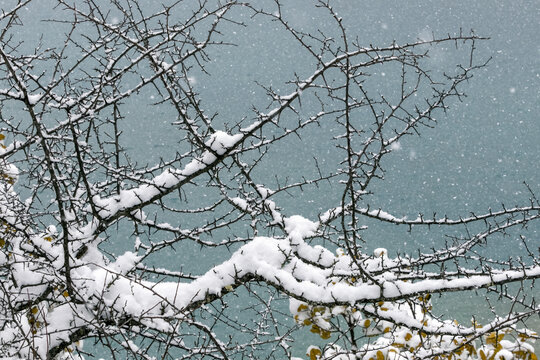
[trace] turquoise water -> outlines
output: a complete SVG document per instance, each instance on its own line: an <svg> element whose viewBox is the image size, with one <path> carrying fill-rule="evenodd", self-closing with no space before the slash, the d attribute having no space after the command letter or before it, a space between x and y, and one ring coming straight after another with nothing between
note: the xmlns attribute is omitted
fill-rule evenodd
<svg viewBox="0 0 540 360"><path fill-rule="evenodd" d="M523 181L540 194L540 80L539 1L419 1L399 2L389 1L357 2L335 0L334 8L342 16L350 34L357 36L360 44L384 45L394 41L409 42L432 35L442 36L472 29L478 34L492 39L478 44L477 58L492 58L488 67L477 73L465 88L468 95L461 103L452 102L449 114L438 116L439 123L435 129L424 129L419 137L409 137L383 164L387 172L384 180L372 183L374 195L366 198L366 204L384 209L398 216L416 217L418 212L456 217L518 204L527 204L529 195ZM208 74L194 73L194 86L200 93L208 113L218 113L217 123L232 125L244 117L252 117L251 108L268 104L265 92L255 81L286 93L290 88L285 82L297 75L301 78L311 75L315 67L289 35L279 29L276 24L260 17L251 18L247 12L238 11L237 15L246 23L246 28L230 24L222 32L238 46L218 47L208 53L213 60L205 66ZM329 136L338 131L333 122L323 122L320 127L310 127L302 138L290 137L271 150L255 174L259 183L300 179L301 174L314 174L313 157L317 158L322 168L332 168L342 157ZM127 102L125 111L124 138L133 160L150 164L172 155L178 139L170 124L175 121L165 107L151 107ZM446 234L454 234L454 230L407 229L366 221L366 251L385 246L392 253L443 246ZM314 220L319 213L334 205L342 190L339 185L330 183L317 188L309 188L278 197L276 201L286 215L300 214ZM200 252L197 246L188 247L162 254L155 261L174 270L186 269L201 274L230 255L226 250ZM321 29L331 34L335 31L327 14L306 1L289 1L283 9L292 25L307 31ZM466 302L458 294L439 304L441 313L458 314L463 322L475 314L480 316L490 313L478 298ZM54 41L62 38L55 35L55 26L49 23L26 24L18 33L19 38L29 43L37 41L37 34L43 32ZM522 249L506 246L506 239L495 238L486 251L489 257L518 255ZM429 64L436 70L452 62L451 49L435 53ZM54 14L47 1L30 5L26 16ZM110 250L117 253L134 245L128 227L119 234L129 238L126 242L111 242ZM379 79L377 91L391 95L396 91L392 80ZM524 234L532 244L538 244L540 225L532 225ZM298 356L314 338L299 332ZM198 197L197 189L188 190L192 197ZM286 307L286 301L281 300L280 308ZM303 106L309 107L309 99Z"/></svg>

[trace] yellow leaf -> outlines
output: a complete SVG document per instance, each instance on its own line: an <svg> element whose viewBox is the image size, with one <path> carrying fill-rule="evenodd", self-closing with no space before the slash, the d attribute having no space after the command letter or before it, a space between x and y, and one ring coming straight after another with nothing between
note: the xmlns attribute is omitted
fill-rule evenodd
<svg viewBox="0 0 540 360"><path fill-rule="evenodd" d="M475 321L472 322L472 323L475 328L479 329L483 327L483 326L478 323Z"/></svg>
<svg viewBox="0 0 540 360"><path fill-rule="evenodd" d="M504 337L505 334L503 333L498 335L494 332L493 332L489 334L486 339L486 343L492 345L498 344Z"/></svg>
<svg viewBox="0 0 540 360"><path fill-rule="evenodd" d="M377 358L377 360L383 360L385 359L384 355L382 351L378 350L376 354Z"/></svg>
<svg viewBox="0 0 540 360"><path fill-rule="evenodd" d="M5 135L4 135L0 133L0 140L4 140L5 139Z"/></svg>
<svg viewBox="0 0 540 360"><path fill-rule="evenodd" d="M408 341L413 337L411 333L407 333L404 338L405 338L406 341Z"/></svg>
<svg viewBox="0 0 540 360"><path fill-rule="evenodd" d="M317 325L313 325L311 329L310 328L310 332L319 334L321 330Z"/></svg>
<svg viewBox="0 0 540 360"><path fill-rule="evenodd" d="M487 360L487 358L483 350L480 350L479 353L482 360Z"/></svg>
<svg viewBox="0 0 540 360"><path fill-rule="evenodd" d="M310 360L317 360L322 354L321 350L320 349L316 347L312 347L309 353Z"/></svg>
<svg viewBox="0 0 540 360"><path fill-rule="evenodd" d="M316 306L315 308L314 306L312 313L314 314L319 313L321 314L325 312L325 307L321 306Z"/></svg>
<svg viewBox="0 0 540 360"><path fill-rule="evenodd" d="M53 240L51 236L48 236L44 237L44 241L45 240L49 242L51 242Z"/></svg>
<svg viewBox="0 0 540 360"><path fill-rule="evenodd" d="M38 309L37 306L35 306L31 308L31 313L35 315L36 314L38 313Z"/></svg>
<svg viewBox="0 0 540 360"><path fill-rule="evenodd" d="M320 337L325 340L330 338L331 336L331 335L330 331L324 330L322 330L320 334Z"/></svg>
<svg viewBox="0 0 540 360"><path fill-rule="evenodd" d="M69 292L67 290L63 290L65 291L61 294L66 298L69 296Z"/></svg>
<svg viewBox="0 0 540 360"><path fill-rule="evenodd" d="M299 306L297 310L299 312L301 312L308 309L308 306L306 304L303 304L299 305Z"/></svg>
<svg viewBox="0 0 540 360"><path fill-rule="evenodd" d="M363 324L365 328L369 327L371 323L371 320L370 319L366 319L364 322L364 324Z"/></svg>
<svg viewBox="0 0 540 360"><path fill-rule="evenodd" d="M465 344L464 347L468 352L468 353L472 355L472 354L476 355L477 354L476 350L474 346L470 344Z"/></svg>
<svg viewBox="0 0 540 360"><path fill-rule="evenodd" d="M5 243L6 243L4 239L0 238L0 248L4 247Z"/></svg>

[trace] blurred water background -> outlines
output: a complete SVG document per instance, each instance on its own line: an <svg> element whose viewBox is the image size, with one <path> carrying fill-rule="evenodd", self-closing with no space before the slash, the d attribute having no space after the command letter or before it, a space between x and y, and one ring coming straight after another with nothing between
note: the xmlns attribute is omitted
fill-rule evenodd
<svg viewBox="0 0 540 360"><path fill-rule="evenodd" d="M400 148L385 160L386 179L372 184L373 195L367 202L374 207L380 207L398 216L416 217L419 213L455 217L501 209L502 205L527 204L530 196L524 182L540 196L540 23L540 1L480 1L358 1L336 0L333 6L352 36L357 36L360 44L388 45L395 40L400 43L458 33L461 29L492 38L478 44L477 57L485 59L492 58L487 67L477 73L464 89L468 95L462 103L452 102L448 114L438 116L439 122L435 129L423 129L420 137L409 137L400 143ZM238 46L217 47L208 52L213 60L205 66L208 74L198 73L193 76L193 83L210 113L217 112L219 121L233 123L251 114L252 105L268 104L265 92L255 82L285 90L295 73L304 78L314 70L314 65L289 35L276 24L261 17L250 17L247 12L241 14L245 27L227 24L221 29L225 37ZM342 156L327 135L336 131L333 121L309 129L302 138L290 137L274 148L256 174L258 182L273 181L275 175L284 178L314 171L312 159L317 157L322 167L334 165ZM170 124L176 120L165 111L132 103L133 109L125 112L128 119L123 129L130 151L136 160L150 164L172 155L170 146L178 140ZM365 221L369 227L363 235L367 241L366 252L382 246L388 248L392 254L444 246L445 234L453 234L454 229L411 229ZM335 183L282 196L275 200L286 215L300 214L312 220L322 211L333 205L341 188ZM55 17L54 10L48 1L37 1L30 4L17 35L28 44L35 43L43 32L47 38L62 40L63 33L56 33L55 24L30 20L41 17ZM306 31L321 29L331 32L334 24L326 12L313 6L313 1L284 1L283 10L291 24ZM489 315L490 311L482 296L457 294L434 300L440 314L451 314L466 323L473 315L480 318ZM162 254L159 261L172 269L184 268L202 273L231 254L223 249L218 252L208 252L184 256L178 253ZM519 248L508 248L506 239L501 237L491 242L487 253L494 257L519 253ZM434 68L446 66L453 59L443 52L433 55L430 65ZM524 234L533 245L539 246L540 226L528 227ZM299 335L296 355L300 356L307 345L315 341L309 334ZM118 240L110 250L118 253L132 247L133 241ZM391 94L397 90L391 80L379 82L379 92ZM7 9L11 1L0 1L1 9ZM531 326L540 329L539 319L532 319ZM160 8L157 1L145 5Z"/></svg>

